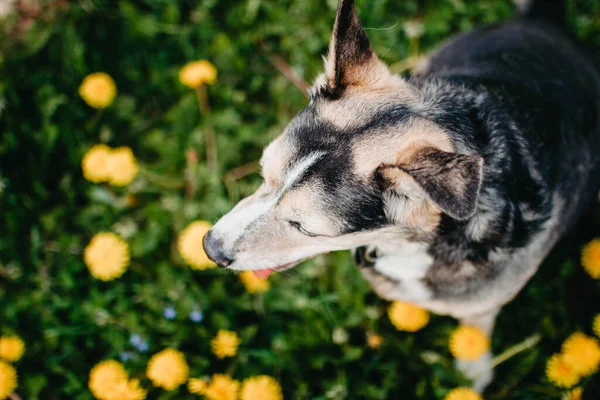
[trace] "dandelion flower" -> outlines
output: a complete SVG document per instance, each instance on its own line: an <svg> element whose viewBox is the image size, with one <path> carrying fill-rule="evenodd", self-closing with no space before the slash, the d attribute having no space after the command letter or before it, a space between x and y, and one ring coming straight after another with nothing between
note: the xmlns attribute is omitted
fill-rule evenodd
<svg viewBox="0 0 600 400"><path fill-rule="evenodd" d="M565 394L565 395L562 400L581 400L582 398L583 389L580 387L575 389L574 389L571 391Z"/></svg>
<svg viewBox="0 0 600 400"><path fill-rule="evenodd" d="M581 259L581 263L586 272L593 278L596 279L600 278L600 237L589 242L584 248L582 252Z"/></svg>
<svg viewBox="0 0 600 400"><path fill-rule="evenodd" d="M415 332L421 329L429 323L429 314L427 311L409 303L398 301L394 301L388 309L388 315L393 325L399 330L411 332Z"/></svg>
<svg viewBox="0 0 600 400"><path fill-rule="evenodd" d="M425 27L423 23L417 20L412 20L404 23L403 27L406 35L410 39L417 39L423 35L425 31Z"/></svg>
<svg viewBox="0 0 600 400"><path fill-rule="evenodd" d="M239 382L230 378L228 375L219 374L215 374L212 378L210 385L205 389L204 396L209 400L236 400L239 387Z"/></svg>
<svg viewBox="0 0 600 400"><path fill-rule="evenodd" d="M240 393L240 400L282 400L283 398L281 387L275 379L270 376L262 375L260 376L252 377L243 381Z"/></svg>
<svg viewBox="0 0 600 400"><path fill-rule="evenodd" d="M204 84L212 84L216 80L217 70L213 64L206 60L201 60L188 63L182 67L179 73L179 79L182 84L194 89Z"/></svg>
<svg viewBox="0 0 600 400"><path fill-rule="evenodd" d="M600 337L600 314L599 314L595 316L593 322L593 330L596 336L599 337Z"/></svg>
<svg viewBox="0 0 600 400"><path fill-rule="evenodd" d="M116 86L114 81L108 74L101 72L96 72L86 76L79 88L79 94L88 105L94 108L100 109L108 107L114 100L116 93Z"/></svg>
<svg viewBox="0 0 600 400"><path fill-rule="evenodd" d="M0 399L4 399L8 397L17 387L17 375L16 370L12 366L5 362L0 360Z"/></svg>
<svg viewBox="0 0 600 400"><path fill-rule="evenodd" d="M108 182L115 186L124 186L132 182L139 170L139 167L136 159L130 147L119 147L111 151L107 160L107 166Z"/></svg>
<svg viewBox="0 0 600 400"><path fill-rule="evenodd" d="M122 364L114 360L106 360L95 365L90 372L88 386L92 393L97 399L104 400L109 400L110 398L111 390L123 382L127 383L128 376Z"/></svg>
<svg viewBox="0 0 600 400"><path fill-rule="evenodd" d="M111 149L107 146L102 144L94 145L84 156L81 164L84 178L94 183L98 183L107 181L109 177L108 172L108 160L110 156Z"/></svg>
<svg viewBox="0 0 600 400"><path fill-rule="evenodd" d="M189 370L188 365L182 353L172 348L167 348L153 356L149 362L147 368L147 377L151 380L153 384L166 390L173 390L187 381Z"/></svg>
<svg viewBox="0 0 600 400"><path fill-rule="evenodd" d="M580 376L570 363L567 362L562 354L554 354L548 361L546 367L546 377L557 386L565 388L571 387L578 383L580 379Z"/></svg>
<svg viewBox="0 0 600 400"><path fill-rule="evenodd" d="M268 280L259 278L251 271L244 271L240 274L240 278L247 291L252 294L262 293L270 289L270 284Z"/></svg>
<svg viewBox="0 0 600 400"><path fill-rule="evenodd" d="M138 379L134 379L130 380L126 380L120 381L111 387L107 391L108 395L106 397L107 400L144 400L146 397L147 391L140 387L140 383Z"/></svg>
<svg viewBox="0 0 600 400"><path fill-rule="evenodd" d="M576 372L582 376L586 376L592 374L597 370L600 363L600 345L596 339L579 332L573 334L563 343L562 350L565 362L569 363Z"/></svg>
<svg viewBox="0 0 600 400"><path fill-rule="evenodd" d="M109 281L122 276L130 262L129 249L127 243L114 233L106 232L102 232L95 235L86 247L84 251L84 261L92 275L99 280Z"/></svg>
<svg viewBox="0 0 600 400"><path fill-rule="evenodd" d="M483 400L480 394L474 390L470 388L464 387L460 387L452 390L446 395L445 400Z"/></svg>
<svg viewBox="0 0 600 400"><path fill-rule="evenodd" d="M189 225L180 233L178 241L178 249L181 256L186 263L196 270L202 270L215 267L216 265L207 256L203 248L203 239L205 235L213 226L208 222L199 220L193 222Z"/></svg>
<svg viewBox="0 0 600 400"><path fill-rule="evenodd" d="M231 357L236 355L238 347L241 341L236 333L232 331L223 330L219 330L216 336L212 339L210 343L212 351L218 358L222 359L226 357Z"/></svg>
<svg viewBox="0 0 600 400"><path fill-rule="evenodd" d="M196 378L190 378L188 382L188 389L190 393L200 395L204 394L209 385L209 384L206 379Z"/></svg>
<svg viewBox="0 0 600 400"><path fill-rule="evenodd" d="M383 341L383 340L382 336L375 333L373 333L369 332L370 333L367 333L367 346L373 349L378 349L381 345Z"/></svg>
<svg viewBox="0 0 600 400"><path fill-rule="evenodd" d="M10 362L14 362L19 360L24 353L25 347L23 340L17 336L2 336L0 339L0 358Z"/></svg>
<svg viewBox="0 0 600 400"><path fill-rule="evenodd" d="M490 340L479 328L472 326L461 325L451 334L449 344L450 350L455 358L463 360L476 360L490 349Z"/></svg>

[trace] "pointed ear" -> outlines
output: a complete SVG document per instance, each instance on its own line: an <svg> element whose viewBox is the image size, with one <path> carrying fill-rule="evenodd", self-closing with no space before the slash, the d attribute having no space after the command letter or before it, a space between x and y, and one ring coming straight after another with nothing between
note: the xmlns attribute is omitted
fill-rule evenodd
<svg viewBox="0 0 600 400"><path fill-rule="evenodd" d="M360 21L355 9L353 0L341 0L338 7L336 19L329 49L329 54L326 60L326 72L329 89L333 92L340 92L344 86L350 85L357 80L357 70L375 60L379 62L371 47L369 39Z"/></svg>
<svg viewBox="0 0 600 400"><path fill-rule="evenodd" d="M445 152L432 147L426 147L417 152L408 163L397 165L384 165L379 168L379 176L386 182L389 189L402 186L401 180L412 179L422 190L428 199L444 213L458 220L466 220L475 214L482 179L483 159L477 155L465 155Z"/></svg>

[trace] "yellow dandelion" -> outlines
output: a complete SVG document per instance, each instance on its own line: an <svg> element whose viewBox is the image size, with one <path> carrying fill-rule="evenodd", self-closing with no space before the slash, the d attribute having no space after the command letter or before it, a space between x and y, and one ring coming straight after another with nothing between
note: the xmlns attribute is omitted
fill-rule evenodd
<svg viewBox="0 0 600 400"><path fill-rule="evenodd" d="M484 400L479 393L472 389L467 387L460 387L452 390L446 395L445 400Z"/></svg>
<svg viewBox="0 0 600 400"><path fill-rule="evenodd" d="M565 362L569 363L577 373L584 377L597 371L600 364L600 345L596 339L579 332L574 333L563 343L562 350Z"/></svg>
<svg viewBox="0 0 600 400"><path fill-rule="evenodd" d="M206 60L200 60L188 63L182 67L179 73L179 79L182 84L194 89L204 84L211 84L215 82L217 74L217 69L213 64Z"/></svg>
<svg viewBox="0 0 600 400"><path fill-rule="evenodd" d="M282 400L283 398L281 386L279 384L274 378L264 375L249 378L243 381L240 393L240 400Z"/></svg>
<svg viewBox="0 0 600 400"><path fill-rule="evenodd" d="M120 381L113 386L107 389L107 393L106 400L144 400L146 397L147 391L140 387L140 383L138 379L134 379L130 380L124 380Z"/></svg>
<svg viewBox="0 0 600 400"><path fill-rule="evenodd" d="M109 281L122 276L130 262L129 249L128 244L115 234L108 232L102 232L95 235L86 247L84 251L84 261L92 275L99 280Z"/></svg>
<svg viewBox="0 0 600 400"><path fill-rule="evenodd" d="M563 396L562 400L581 400L582 398L583 389L580 387L570 391Z"/></svg>
<svg viewBox="0 0 600 400"><path fill-rule="evenodd" d="M17 375L16 370L12 366L5 362L0 360L0 399L4 399L8 397L17 387Z"/></svg>
<svg viewBox="0 0 600 400"><path fill-rule="evenodd" d="M215 374L212 378L209 386L205 389L204 396L209 400L236 400L239 387L239 382L230 378L228 375L219 374Z"/></svg>
<svg viewBox="0 0 600 400"><path fill-rule="evenodd" d="M114 81L108 74L101 72L96 72L86 76L79 88L79 94L88 105L94 108L100 109L108 107L113 101L116 95L116 86Z"/></svg>
<svg viewBox="0 0 600 400"><path fill-rule="evenodd" d="M108 182L115 186L125 186L132 182L137 175L139 168L137 161L130 147L120 147L114 149L111 151L107 160L107 166Z"/></svg>
<svg viewBox="0 0 600 400"><path fill-rule="evenodd" d="M376 349L380 347L383 341L383 340L382 336L375 333L370 332L366 334L367 338L367 346L373 349Z"/></svg>
<svg viewBox="0 0 600 400"><path fill-rule="evenodd" d="M596 279L600 278L600 237L589 242L584 248L582 252L581 259L581 263L586 272L593 278Z"/></svg>
<svg viewBox="0 0 600 400"><path fill-rule="evenodd" d="M160 387L166 390L173 390L187 381L189 370L188 365L182 353L172 348L167 348L153 356L149 362L147 368L147 376L155 386Z"/></svg>
<svg viewBox="0 0 600 400"><path fill-rule="evenodd" d="M256 276L252 271L243 271L240 275L240 279L248 292L252 294L262 293L270 289L270 282L266 279L261 279Z"/></svg>
<svg viewBox="0 0 600 400"><path fill-rule="evenodd" d="M593 320L593 330L596 336L599 337L600 337L600 314L599 314L595 316Z"/></svg>
<svg viewBox="0 0 600 400"><path fill-rule="evenodd" d="M2 336L0 339L0 358L10 362L14 362L19 360L23 354L25 349L25 345L23 341L20 337L16 336Z"/></svg>
<svg viewBox="0 0 600 400"><path fill-rule="evenodd" d="M178 250L183 260L195 270L202 270L215 267L217 265L211 261L206 254L203 248L203 239L205 235L213 226L208 222L199 220L193 222L189 225L180 233L178 241Z"/></svg>
<svg viewBox="0 0 600 400"><path fill-rule="evenodd" d="M388 315L392 324L399 330L411 332L415 332L421 329L429 323L429 313L425 310L409 303L398 301L394 301L388 309Z"/></svg>
<svg viewBox="0 0 600 400"><path fill-rule="evenodd" d="M210 343L212 351L218 358L222 359L226 357L231 357L236 355L238 347L241 341L235 331L219 330L216 336L212 339Z"/></svg>
<svg viewBox="0 0 600 400"><path fill-rule="evenodd" d="M84 156L81 164L84 178L94 183L98 183L107 181L109 177L108 172L108 160L110 156L111 150L108 146L100 144L98 145L94 145Z"/></svg>
<svg viewBox="0 0 600 400"><path fill-rule="evenodd" d="M455 358L463 360L476 360L490 349L490 340L479 328L472 326L461 325L450 335L449 346L451 352Z"/></svg>
<svg viewBox="0 0 600 400"><path fill-rule="evenodd" d="M546 365L546 377L557 386L565 388L571 387L578 383L580 379L580 375L575 370L570 363L566 362L562 354L554 354L548 361Z"/></svg>
<svg viewBox="0 0 600 400"><path fill-rule="evenodd" d="M128 376L122 364L114 360L106 360L95 365L90 372L88 386L95 398L102 400L110 400L111 390L120 384L128 381Z"/></svg>
<svg viewBox="0 0 600 400"><path fill-rule="evenodd" d="M190 393L200 395L204 394L209 385L208 381L204 379L200 378L190 378L188 382L188 389Z"/></svg>

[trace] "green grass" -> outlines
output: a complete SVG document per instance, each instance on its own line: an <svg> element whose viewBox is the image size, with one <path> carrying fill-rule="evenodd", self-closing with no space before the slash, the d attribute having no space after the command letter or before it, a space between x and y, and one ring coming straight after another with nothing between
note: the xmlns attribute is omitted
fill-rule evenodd
<svg viewBox="0 0 600 400"><path fill-rule="evenodd" d="M125 0L83 0L76 2L41 0L0 22L0 334L19 334L27 343L26 355L16 364L21 399L92 399L87 387L88 372L99 360L128 356L124 366L148 388L152 385L143 375L150 356L168 346L184 351L193 377L227 372L237 379L260 374L272 375L283 385L285 399L439 399L464 381L453 368L446 341L457 323L446 317L434 317L427 327L414 335L394 330L385 313L388 304L372 294L345 252L320 257L272 280L272 290L258 296L247 294L237 276L221 270L193 271L181 261L173 245L178 233L193 219L215 220L258 186L261 177L252 172L236 180L226 179L232 169L257 161L263 148L307 102L303 94L269 60L276 54L309 83L320 71L335 12L335 1ZM585 274L578 263L581 245L600 233L594 211L577 231L554 251L540 271L515 300L502 311L492 343L497 355L538 333L540 342L500 364L486 399L558 399L562 393L544 379L544 364L568 335L579 328L590 333L592 318L598 311L598 284ZM450 35L514 15L509 0L460 1L359 0L357 5L364 24L368 31L376 50L397 72L406 69L401 61L426 51ZM134 183L122 189L86 182L79 167L83 154L96 143L131 147L143 169ZM124 277L108 283L93 279L82 261L82 250L95 233L106 230L120 233L131 246L132 263ZM188 61L207 58L217 66L220 75L208 93L212 111L204 116L199 113L194 92L178 82L178 69ZM89 108L76 93L83 78L94 71L105 71L115 79L119 92L114 104L101 112ZM568 15L573 31L600 55L600 5L595 1L571 1ZM219 329L237 330L242 339L238 356L222 361L211 355L208 342ZM210 126L216 131L219 166L214 172L205 165L204 133ZM148 399L193 399L183 386L172 393L151 388ZM425 31L419 39L408 40L403 28L405 21L421 20ZM375 331L385 338L377 351L365 345L365 331ZM129 342L135 333L148 342L148 351L138 351ZM205 313L202 323L192 323L188 314L199 308ZM599 395L598 383L585 381L587 396ZM198 151L199 163L185 163L188 150ZM178 315L170 321L162 315L166 307L174 307Z"/></svg>

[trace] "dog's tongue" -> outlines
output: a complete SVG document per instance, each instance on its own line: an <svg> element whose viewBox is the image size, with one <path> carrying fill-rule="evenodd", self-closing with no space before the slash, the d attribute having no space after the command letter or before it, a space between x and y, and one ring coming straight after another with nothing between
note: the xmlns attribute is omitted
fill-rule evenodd
<svg viewBox="0 0 600 400"><path fill-rule="evenodd" d="M256 277L260 278L261 279L267 279L273 271L273 269L265 269L263 270L255 270L253 271Z"/></svg>

